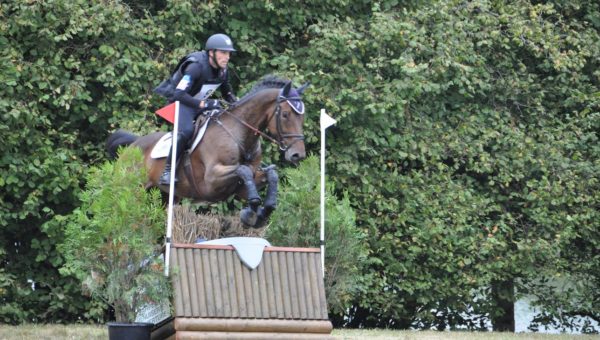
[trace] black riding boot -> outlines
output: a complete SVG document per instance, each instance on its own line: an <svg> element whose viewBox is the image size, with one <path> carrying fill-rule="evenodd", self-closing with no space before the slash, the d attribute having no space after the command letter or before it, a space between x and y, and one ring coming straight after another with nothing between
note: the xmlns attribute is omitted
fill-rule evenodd
<svg viewBox="0 0 600 340"><path fill-rule="evenodd" d="M171 172L172 152L172 148L171 148L167 157L164 170L159 179L159 185L170 185ZM181 133L178 133L177 146L176 165L178 164L185 147L186 143ZM177 176L175 176L175 184L178 181Z"/></svg>

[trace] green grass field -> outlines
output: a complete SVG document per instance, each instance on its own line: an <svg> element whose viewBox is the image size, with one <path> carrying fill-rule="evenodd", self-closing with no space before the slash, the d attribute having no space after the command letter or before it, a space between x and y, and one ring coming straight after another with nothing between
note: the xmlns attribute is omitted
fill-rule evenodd
<svg viewBox="0 0 600 340"><path fill-rule="evenodd" d="M355 340L371 339L430 340L476 340L480 339L503 340L540 340L544 339L555 340L565 340L569 339L578 340L600 340L600 335L581 335L526 333L515 334L511 333L477 332L446 332L424 331L403 331L381 330L347 330L335 329L332 334L336 339ZM104 340L109 337L106 325L32 325L10 326L0 324L0 339L23 339L48 340L69 339Z"/></svg>
<svg viewBox="0 0 600 340"><path fill-rule="evenodd" d="M403 331L381 330L334 330L333 334L336 339L352 340L367 339L376 339L380 340L387 339L412 340L477 340L481 339L500 340L540 340L544 339L555 340L565 340L569 339L578 340L590 340L592 339L599 340L600 336L596 335L578 335L556 334L526 333L518 333L478 332L448 332L426 331Z"/></svg>

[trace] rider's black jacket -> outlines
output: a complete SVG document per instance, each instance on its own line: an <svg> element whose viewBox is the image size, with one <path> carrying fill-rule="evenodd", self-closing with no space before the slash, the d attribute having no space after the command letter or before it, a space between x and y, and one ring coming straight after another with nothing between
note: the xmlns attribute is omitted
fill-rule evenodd
<svg viewBox="0 0 600 340"><path fill-rule="evenodd" d="M227 69L216 69L211 66L209 62L209 57L207 51L199 51L188 55L180 61L170 78L162 82L155 90L155 92L164 96L171 102L178 101L185 105L195 108L199 108L200 100L194 97L200 90L204 84L221 84L219 88L225 100L230 101L234 101L234 95L229 80ZM180 82L186 77L187 82Z"/></svg>

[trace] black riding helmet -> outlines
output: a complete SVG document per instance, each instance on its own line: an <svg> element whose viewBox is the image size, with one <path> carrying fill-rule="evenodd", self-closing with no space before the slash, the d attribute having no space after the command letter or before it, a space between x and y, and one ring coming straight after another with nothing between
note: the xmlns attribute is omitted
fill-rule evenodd
<svg viewBox="0 0 600 340"><path fill-rule="evenodd" d="M233 52L237 51L234 48L232 40L228 36L224 34L215 34L209 37L205 45L205 50L220 50Z"/></svg>

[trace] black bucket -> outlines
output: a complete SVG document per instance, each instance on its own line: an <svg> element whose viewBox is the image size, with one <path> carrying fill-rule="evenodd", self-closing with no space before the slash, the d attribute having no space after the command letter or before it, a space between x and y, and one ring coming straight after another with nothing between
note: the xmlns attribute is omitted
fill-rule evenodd
<svg viewBox="0 0 600 340"><path fill-rule="evenodd" d="M151 340L151 332L153 327L153 323L123 323L109 322L108 324L109 340Z"/></svg>

